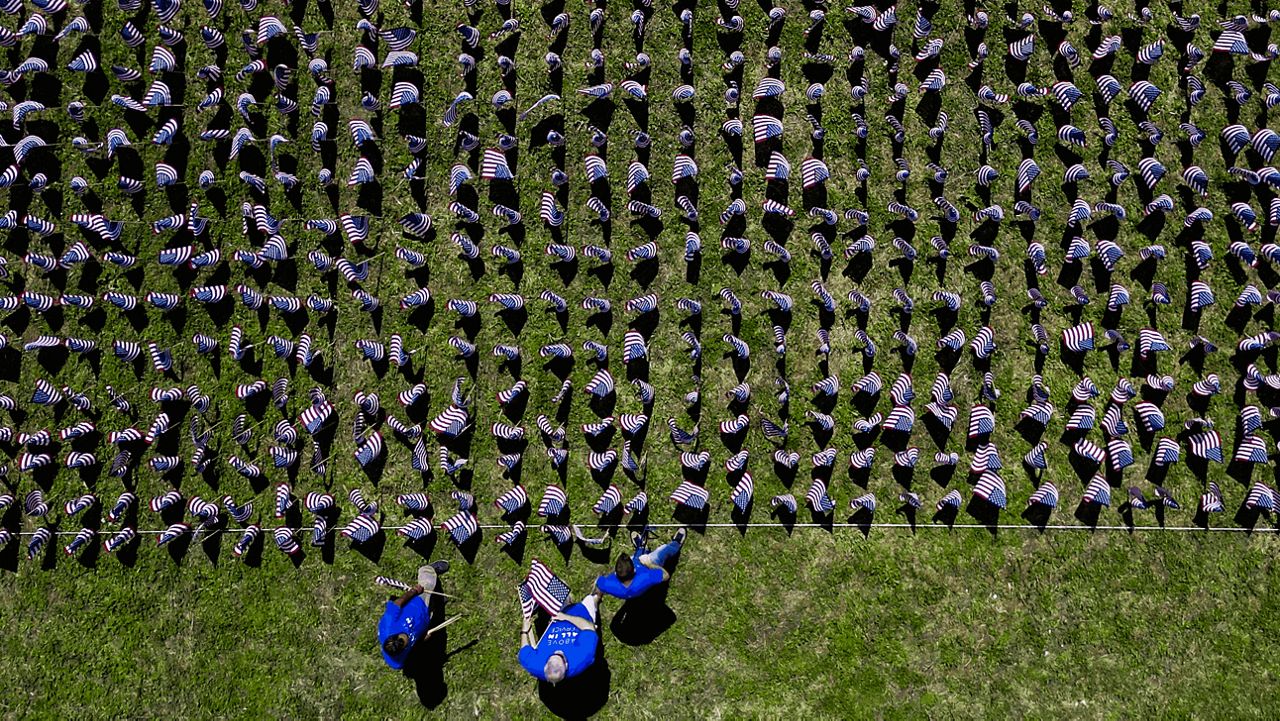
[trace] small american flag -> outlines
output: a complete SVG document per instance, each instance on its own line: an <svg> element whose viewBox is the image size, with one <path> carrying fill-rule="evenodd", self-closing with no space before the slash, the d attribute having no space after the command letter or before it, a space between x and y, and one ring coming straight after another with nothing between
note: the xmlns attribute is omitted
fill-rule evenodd
<svg viewBox="0 0 1280 721"><path fill-rule="evenodd" d="M428 537L434 533L435 529L430 518L417 518L398 530L397 534L408 539L412 542L420 541Z"/></svg>
<svg viewBox="0 0 1280 721"><path fill-rule="evenodd" d="M1261 482L1255 482L1251 487L1246 497L1245 506L1250 509L1270 513L1275 511L1277 506L1275 490Z"/></svg>
<svg viewBox="0 0 1280 721"><path fill-rule="evenodd" d="M609 488L604 492L592 509L595 513L603 516L612 513L622 502L622 498L620 490L615 484L610 484Z"/></svg>
<svg viewBox="0 0 1280 721"><path fill-rule="evenodd" d="M524 536L526 532L526 525L522 522L518 520L511 529L498 535L495 540L501 546L505 547L510 546L518 542L520 538Z"/></svg>
<svg viewBox="0 0 1280 721"><path fill-rule="evenodd" d="M682 481L671 495L669 500L696 510L700 510L706 507L709 499L709 492L703 487L688 481Z"/></svg>
<svg viewBox="0 0 1280 721"><path fill-rule="evenodd" d="M874 512L877 506L876 496L872 493L868 493L853 499L850 503L850 508L855 511L863 509L869 512Z"/></svg>
<svg viewBox="0 0 1280 721"><path fill-rule="evenodd" d="M641 491L627 503L624 509L625 513L638 513L644 510L647 506L647 494L643 491Z"/></svg>
<svg viewBox="0 0 1280 721"><path fill-rule="evenodd" d="M405 591L412 587L410 584L384 576L377 576L374 580L375 584Z"/></svg>
<svg viewBox="0 0 1280 721"><path fill-rule="evenodd" d="M470 511L462 511L452 517L441 524L440 530L446 532L456 545L463 545L478 529L478 520Z"/></svg>
<svg viewBox="0 0 1280 721"><path fill-rule="evenodd" d="M569 525L559 524L545 524L541 526L541 530L549 536L557 546L561 546L571 541L573 537L573 530Z"/></svg>
<svg viewBox="0 0 1280 721"><path fill-rule="evenodd" d="M1200 505L1201 509L1204 513L1212 513L1223 512L1225 508L1222 495L1220 489L1216 483L1210 482L1205 493L1201 497Z"/></svg>
<svg viewBox="0 0 1280 721"><path fill-rule="evenodd" d="M521 486L517 485L500 495L495 501L495 506L500 509L505 514L510 514L515 513L527 505L528 501L527 491Z"/></svg>
<svg viewBox="0 0 1280 721"><path fill-rule="evenodd" d="M752 502L754 491L754 481L749 473L743 473L743 476L735 487L732 493L731 499L734 505L740 513L746 513Z"/></svg>
<svg viewBox="0 0 1280 721"><path fill-rule="evenodd" d="M355 517L351 523L341 530L340 535L350 539L354 543L366 543L381 532L381 526L377 519L370 515L362 514Z"/></svg>
<svg viewBox="0 0 1280 721"><path fill-rule="evenodd" d="M1007 495L1005 483L999 475L991 471L982 473L974 488L974 495L987 501L998 508L1003 509L1007 504Z"/></svg>
<svg viewBox="0 0 1280 721"><path fill-rule="evenodd" d="M796 500L793 495L788 494L774 496L770 501L770 505L775 511L781 507L791 514L795 514L797 510L797 505Z"/></svg>
<svg viewBox="0 0 1280 721"><path fill-rule="evenodd" d="M545 491L537 511L538 515L544 517L552 517L561 515L565 510L567 506L567 495L563 488L551 484Z"/></svg>
<svg viewBox="0 0 1280 721"><path fill-rule="evenodd" d="M826 483L820 479L815 479L812 483L806 495L806 500L813 511L820 513L828 513L834 510L835 504L828 494Z"/></svg>

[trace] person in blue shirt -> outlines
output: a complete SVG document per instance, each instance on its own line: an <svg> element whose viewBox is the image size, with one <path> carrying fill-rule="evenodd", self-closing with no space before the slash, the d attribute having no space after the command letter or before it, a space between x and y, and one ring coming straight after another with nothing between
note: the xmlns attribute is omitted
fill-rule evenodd
<svg viewBox="0 0 1280 721"><path fill-rule="evenodd" d="M418 569L418 583L407 590L401 597L387 601L384 612L378 624L378 636L384 660L390 668L398 670L403 668L415 643L428 635L431 617L428 603L421 596L432 593L436 588L439 574L445 573L449 568L448 561L437 561Z"/></svg>
<svg viewBox="0 0 1280 721"><path fill-rule="evenodd" d="M521 648L518 656L520 664L532 677L554 684L578 675L588 669L595 661L600 638L597 628L598 606L602 594L594 588L582 601L554 615L540 639L536 638L532 617L525 617L521 635Z"/></svg>
<svg viewBox="0 0 1280 721"><path fill-rule="evenodd" d="M665 567L666 561L679 553L687 534L687 529L681 528L676 533L671 541L650 552L646 552L644 534L634 534L633 539L637 548L632 556L621 554L616 561L614 572L596 579L596 587L602 592L621 599L631 599L641 596L650 589L669 580L669 573Z"/></svg>

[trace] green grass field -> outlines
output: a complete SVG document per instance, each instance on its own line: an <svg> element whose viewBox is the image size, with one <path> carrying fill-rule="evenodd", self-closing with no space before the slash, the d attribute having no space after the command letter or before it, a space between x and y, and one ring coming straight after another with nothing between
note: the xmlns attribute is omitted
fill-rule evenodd
<svg viewBox="0 0 1280 721"><path fill-rule="evenodd" d="M519 291L530 301L527 322L517 332L482 303L475 381L469 380L477 431L469 454L481 524L501 523L491 500L511 485L493 462L499 453L487 428L503 417L492 396L517 380L488 351L499 342L523 348L530 437L522 478L534 503L554 476L532 423L561 384L536 356L538 347L563 340L577 351L566 485L575 522L594 526L590 508L602 489L588 471L580 425L598 419L580 391L595 371L578 350L587 339L608 344L619 385L617 413L642 411L617 357L630 318L622 302L653 291L663 300L650 342L650 379L657 391L642 480L651 500L651 520L670 523L668 496L681 479L677 454L662 427L669 416L689 430L682 396L696 387L675 299L704 302L701 441L717 467L728 457L714 426L734 415L723 393L741 380L723 357L722 334L735 331L753 350L751 416L781 419L763 290L789 292L796 300L784 371L793 389L788 446L802 454L792 493L803 499L809 456L826 445L840 450L831 490L841 522L850 499L865 492L843 470L857 445L849 388L865 372L846 293L857 288L876 303L864 329L881 349L874 367L888 384L903 369L890 351L900 319L888 312L904 287L919 305L909 331L921 343L913 368L919 413L939 366L930 296L937 289L961 291L965 299L956 327L993 327L999 347L991 371L1002 393L995 440L1010 490L1004 525L1019 519L1033 487L1017 461L1031 444L1014 429L1032 373L1041 372L1059 409L1044 437L1050 444L1049 479L1064 492L1049 526L1070 524L1083 485L1058 440L1076 372L1059 360L1056 342L1041 370L1029 335L1023 257L1030 224L1009 217L992 240L1003 255L990 271L1000 300L987 316L975 303L986 270L965 268L974 209L998 202L1012 216L1014 176L1021 154L1013 106L1004 106L995 146L985 159L966 71L964 10L949 6L936 13L934 37L943 37L944 107L951 119L940 162L952 172L945 194L965 212L944 271L922 261L937 230L926 179L929 125L918 113L910 57L914 6L901 5L895 38L912 92L902 112L912 177L903 199L922 213L913 242L923 258L909 274L886 262L895 255L889 202L899 188L884 119L891 89L883 60L867 47L868 98L857 110L850 100L844 60L853 44L842 8L832 7L817 51L837 57L822 104L828 208L866 208L876 261L864 270L839 255L853 226L844 220L832 241L838 257L829 268L811 250L809 218L797 217L785 243L794 256L787 276L766 265L763 172L747 142L741 168L753 249L741 273L721 258L715 216L730 202L725 167L734 160L717 131L726 117L713 3L697 3L691 107L700 172L701 271L685 272L685 230L668 179L681 125L669 92L680 83L675 54L681 25L668 5L655 2L643 48L654 58L649 85L653 203L663 209L660 260L650 269L621 257L649 240L623 208L634 118L620 102L608 128L614 221L607 237L587 207L581 157L590 150L583 66L592 42L586 7L572 2L560 101L517 124L516 186L527 229L519 275L502 274L487 249L512 244L479 182L483 272L473 274L455 253L446 172L456 162L476 161L452 150L457 129L442 126L443 109L462 88L451 29L468 18L460 3L430 0L420 16L385 1L379 27L415 26L424 104L378 115L360 108L368 82L386 105L393 73L351 73L355 3L272 2L248 14L230 2L218 20L189 0L172 24L187 35L185 93L168 77L190 147L149 144L159 116L90 107L91 125L79 126L59 108L116 93L137 97L150 79L130 85L66 72L40 73L9 89L10 102L39 97L50 109L5 132L10 144L29 132L62 145L36 152L23 177L40 169L61 184L34 195L19 182L4 201L17 212L59 221L65 236L8 231L3 239L11 275L1 293L185 292L193 285L245 283L266 293L335 299L337 315L304 318L323 355L323 367L303 370L268 353L264 338L297 338L305 322L225 302L215 315L190 302L165 315L151 308L128 316L101 302L91 312L25 310L4 317L0 391L24 402L40 377L89 394L102 433L137 424L142 430L157 408L145 396L152 386L198 385L215 400L209 415L222 460L203 478L187 471L180 488L186 495L254 497L270 530L271 486L285 473L252 487L224 459L234 453L268 465L275 408L257 409L262 422L248 450L231 440L234 387L291 377L290 417L306 404L306 389L319 384L339 407L338 430L326 478L297 474L294 492L359 488L387 511L386 525L399 525L395 494L425 489L450 514L448 479L409 468L409 451L389 431L386 465L375 475L356 466L349 429L356 390L379 393L385 407L416 381L428 385L428 418L446 406L454 378L469 375L445 341L464 333L443 303ZM577 550L566 561L534 524L521 563L494 547L492 527L470 562L441 538L432 548L411 550L389 533L380 552L356 553L342 539L295 565L269 545L258 565L231 558L235 529L188 549L156 549L146 536L134 558L62 556L63 538L33 563L17 539L0 556L0 711L6 716L387 717L425 715L527 718L600 712L603 716L1266 716L1276 668L1263 639L1280 617L1269 593L1277 541L1269 533L710 527L692 537L662 609L632 609L637 618L604 632L605 671L588 685L543 695L514 660L519 627L515 588L530 558L545 560L580 594L604 567ZM1170 170L1158 189L1179 202L1154 242L1137 229L1142 201L1132 181L1115 198L1130 220L1113 227L1105 220L1081 233L1090 242L1110 236L1127 252L1114 274L1059 275L1072 194L1062 186L1052 100L1043 107L1035 156L1045 173L1033 187L1043 215L1033 237L1048 248L1050 274L1038 281L1051 303L1041 319L1051 337L1082 319L1102 323L1107 287L1121 282L1134 294L1117 326L1130 341L1151 325L1165 334L1174 349L1150 369L1131 366L1132 354L1087 357L1084 370L1106 394L1118 378L1168 372L1178 385L1163 406L1172 430L1194 414L1185 396L1202 373L1177 359L1198 332L1224 350L1204 361L1225 388L1204 413L1233 441L1239 374L1231 359L1237 339L1267 329L1270 308L1241 329L1226 325L1232 301L1246 284L1276 284L1265 261L1256 271L1227 256L1227 244L1241 235L1255 248L1275 238L1265 224L1259 238L1243 234L1228 211L1241 198L1265 214L1265 186L1245 187L1227 174L1216 132L1236 118L1224 97L1225 69L1199 72L1209 92L1193 110L1178 85L1181 47L1171 42L1149 79L1165 91L1151 116L1167 136L1153 153ZM237 30L256 24L257 16L320 32L337 105L325 111L332 143L310 152L312 80L301 71L291 92L302 107L293 119L276 112L271 102L254 110L253 134L295 138L278 151L306 189L290 195L271 182L268 207L285 222L293 259L251 272L230 253L258 245L241 232L239 170L265 166L265 142L226 163L227 144L199 141L199 131L245 124L228 103L215 113L195 110L207 89L194 70L220 59L199 42L199 26L216 25L228 36L225 93L230 102L245 90L262 99L271 83L234 72L247 62ZM429 650L416 680L386 670L376 650L375 625L386 592L371 583L377 574L408 579L425 556L453 560L444 590L461 598L444 610L464 616ZM1215 221L1202 228L1217 258L1200 276L1219 302L1194 327L1184 325L1186 243L1181 121L1192 120L1209 134L1192 158L1210 174ZM562 113L567 143L564 242L609 244L614 274L560 274L541 249L552 237L537 219L537 198L548 188L554 155L533 141ZM59 255L79 236L66 220L90 205L66 190L72 175L92 184L104 214L129 224L115 249L139 255L133 272L90 265L46 274L21 264L27 251ZM1109 110L1122 138L1109 152L1101 145L1087 60L1098 30L1081 19L1066 34L1086 59L1074 82L1086 93L1071 120L1090 134L1082 161L1094 174L1077 192L1092 203L1109 197L1104 160L1115 157L1132 169L1150 152L1119 96ZM85 47L100 48L99 64L146 68L154 40L131 50L117 40L127 17L111 2L84 11L101 39L22 39L0 65L11 68L33 54L61 69ZM784 135L780 149L797 169L787 201L802 212L798 162L811 152L802 72L807 7L784 2ZM149 221L184 210L190 198L215 222L199 249L222 248L224 265L197 274L154 264L155 252L190 239L150 234ZM543 59L547 28L533 3L512 3L524 29L515 54L519 110L553 89ZM384 302L379 312L363 314L336 273L322 276L305 260L313 248L371 259L362 285ZM771 468L772 445L754 423L744 444L757 486L751 523L770 523L767 499L787 490ZM381 185L360 190L343 185L360 151L351 147L345 121L363 117L379 135ZM803 426L810 385L830 373L841 378L835 435L820 447ZM1126 34L1110 72L1128 86L1134 49L1166 33L1172 15L1164 6L1145 30L1127 20L1127 1L1104 34ZM363 250L302 230L301 220L354 212L382 218ZM482 148L504 130L488 100L500 86L493 41L484 40L474 102ZM746 1L742 117L752 115L750 91L764 74L764 9ZM609 3L604 78L617 84L632 57L630 6ZM108 345L134 338L174 349L176 373L166 379L112 358ZM820 327L808 284L821 278L841 305L831 329L832 356L826 369L812 351ZM8 477L19 499L39 482L59 510L87 481L74 471ZM403 334L406 349L421 349L407 370L362 361L352 343ZM1004 8L989 6L991 51L981 81L1007 94ZM1162 242L1170 251L1153 278L1168 286L1174 303L1154 311L1138 267L1138 248ZM120 126L134 142L117 163L85 157L67 144ZM30 406L5 421L17 431L56 430L83 418L67 407ZM883 447L865 488L877 493L877 521L897 521L891 453ZM99 358L18 351L39 334L97 338ZM911 441L923 451L913 486L928 508L946 492L928 477L936 448L920 422ZM1271 122L1260 101L1258 71L1237 60L1231 75L1256 91L1237 119L1252 131ZM983 376L967 352L952 371L961 427ZM1253 10L1246 3L1183 3L1204 22L1194 42L1207 49L1212 20ZM1039 36L1026 80L1045 87L1066 67ZM426 182L400 180L410 158L401 133L427 137ZM1164 484L1190 510L1203 490L1185 464L1174 466ZM729 485L714 467L709 477L712 525L730 521ZM403 238L395 219L412 210L436 219L432 240ZM578 302L591 294L614 301L613 326L590 326ZM874 178L858 184L853 111L868 120L865 154ZM129 480L143 501L171 487L143 465ZM1210 465L1207 478L1221 483L1230 512L1243 501L1245 485ZM154 187L157 162L175 164L188 186L165 194ZM536 298L544 288L570 301L564 332ZM247 364L225 352L234 323L258 346ZM204 332L224 341L220 363L195 355L189 338ZM1135 443L1124 485L1142 485L1151 450ZM396 306L402 296L427 286L435 309L408 314ZM429 270L411 272L393 256L397 244L427 253ZM732 287L746 305L736 330L716 293ZM105 385L123 392L139 411L126 419L108 406ZM984 160L1001 171L989 197L972 181ZM119 174L135 172L148 191L132 198L114 189ZM503 19L489 2L472 24L488 35ZM109 503L122 481L103 474L89 483ZM1067 289L1078 281L1095 302L1075 314ZM41 525L10 508L4 526L29 533ZM185 426L158 450L187 456ZM332 190L317 190L316 172L328 167L338 180ZM200 171L217 174L220 193L195 186ZM1100 525L1125 525L1115 507L1102 510ZM640 488L619 472L614 479L627 499ZM1192 510L1169 514L1169 526L1190 525ZM965 455L962 427L944 445ZM95 451L108 464L114 452L103 440ZM1274 463L1252 474L1273 484ZM605 603L604 622L613 625L617 603ZM949 483L969 495L963 470ZM137 24L153 38L155 14ZM1275 354L1263 355L1264 372L1275 372ZM140 528L163 522L144 510Z"/></svg>

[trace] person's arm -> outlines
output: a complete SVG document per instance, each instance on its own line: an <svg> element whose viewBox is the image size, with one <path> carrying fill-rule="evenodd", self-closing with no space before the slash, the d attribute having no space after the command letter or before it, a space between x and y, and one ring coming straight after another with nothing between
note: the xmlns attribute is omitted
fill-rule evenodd
<svg viewBox="0 0 1280 721"><path fill-rule="evenodd" d="M405 593L399 598L392 601L396 606L403 609L408 602L422 593L424 589L419 585L414 585L405 591Z"/></svg>
<svg viewBox="0 0 1280 721"><path fill-rule="evenodd" d="M661 564L657 563L652 557L652 554L645 554L640 556L638 560L644 567L660 571L662 575L661 582L669 581L670 575L666 568Z"/></svg>
<svg viewBox="0 0 1280 721"><path fill-rule="evenodd" d="M521 648L528 647L536 648L538 640L536 636L536 632L532 617L524 617L521 634Z"/></svg>

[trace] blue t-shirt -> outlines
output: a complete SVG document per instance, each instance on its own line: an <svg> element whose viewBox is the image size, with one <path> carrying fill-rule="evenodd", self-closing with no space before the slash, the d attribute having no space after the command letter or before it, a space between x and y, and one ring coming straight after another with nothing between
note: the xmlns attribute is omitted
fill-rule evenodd
<svg viewBox="0 0 1280 721"><path fill-rule="evenodd" d="M401 608L392 601L388 601L383 615L379 621L378 632L380 647L389 638L400 633L407 633L410 642L401 653L393 656L383 650L382 654L388 666L394 669L401 669L411 651L413 646L428 629L430 616L428 606L421 596L415 596Z"/></svg>
<svg viewBox="0 0 1280 721"><path fill-rule="evenodd" d="M545 681L544 667L551 656L558 651L564 654L567 663L566 678L578 675L591 666L595 659L599 636L595 630L584 630L568 621L561 620L552 622L544 633L536 648L532 646L523 646L519 653L519 661L524 669L537 679ZM588 612L579 603L565 611L566 614L588 618Z"/></svg>
<svg viewBox="0 0 1280 721"><path fill-rule="evenodd" d="M643 594L651 588L660 584L665 581L665 571L660 568L651 568L642 564L639 559L641 554L637 554L633 559L635 574L629 584L625 585L618 579L615 573L599 577L596 583L597 588L604 593L622 599L629 599L637 597Z"/></svg>

